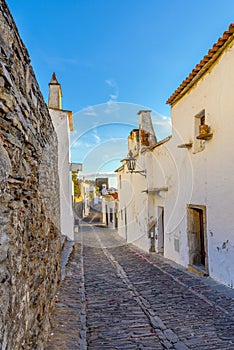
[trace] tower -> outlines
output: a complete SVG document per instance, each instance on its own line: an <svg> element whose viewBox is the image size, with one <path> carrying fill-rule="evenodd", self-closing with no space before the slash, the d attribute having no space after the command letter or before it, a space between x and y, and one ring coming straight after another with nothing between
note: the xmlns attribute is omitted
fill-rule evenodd
<svg viewBox="0 0 234 350"><path fill-rule="evenodd" d="M62 109L62 92L61 85L59 84L55 73L53 73L52 76L51 80L49 84L49 92L48 107L54 109Z"/></svg>
<svg viewBox="0 0 234 350"><path fill-rule="evenodd" d="M61 233L73 240L74 238L74 221L72 197L72 187L71 164L70 136L70 132L73 131L73 119L72 112L67 110L62 110L62 90L55 73L53 73L49 86L49 90L48 107L55 131L56 131L58 143L58 172L60 184L60 223Z"/></svg>

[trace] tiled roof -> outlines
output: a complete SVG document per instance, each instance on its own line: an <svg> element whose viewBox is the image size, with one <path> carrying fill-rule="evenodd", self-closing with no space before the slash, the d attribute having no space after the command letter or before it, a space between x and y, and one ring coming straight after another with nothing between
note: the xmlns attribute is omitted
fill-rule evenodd
<svg viewBox="0 0 234 350"><path fill-rule="evenodd" d="M122 166L115 170L115 172L119 172L123 170L124 170L124 166L122 164Z"/></svg>
<svg viewBox="0 0 234 350"><path fill-rule="evenodd" d="M194 83L205 73L214 62L217 58L222 52L233 38L234 28L234 23L232 23L227 31L224 32L223 36L219 38L217 42L213 46L204 57L196 66L193 70L169 98L166 103L171 105L183 96Z"/></svg>
<svg viewBox="0 0 234 350"><path fill-rule="evenodd" d="M156 144L149 148L144 148L142 151L141 149L141 153L144 153L148 151L148 150L152 150L161 145L169 141L172 137L172 135L170 135L165 138L157 142Z"/></svg>
<svg viewBox="0 0 234 350"><path fill-rule="evenodd" d="M151 147L151 150L169 141L172 137L172 135L169 135L169 136L156 143L155 145Z"/></svg>

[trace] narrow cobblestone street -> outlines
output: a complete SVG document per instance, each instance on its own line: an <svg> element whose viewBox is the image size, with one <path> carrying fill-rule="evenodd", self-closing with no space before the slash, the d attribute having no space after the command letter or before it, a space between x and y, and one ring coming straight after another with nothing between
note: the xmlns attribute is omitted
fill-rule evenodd
<svg viewBox="0 0 234 350"><path fill-rule="evenodd" d="M121 350L134 349L173 349L180 350L193 349L206 350L234 349L234 291L219 285L210 279L197 276L157 255L144 253L132 245L126 245L119 237L116 231L110 230L83 222L66 270L66 275L60 286L53 321L53 327L48 343L47 350L61 349L66 350L86 349L93 350L117 349Z"/></svg>

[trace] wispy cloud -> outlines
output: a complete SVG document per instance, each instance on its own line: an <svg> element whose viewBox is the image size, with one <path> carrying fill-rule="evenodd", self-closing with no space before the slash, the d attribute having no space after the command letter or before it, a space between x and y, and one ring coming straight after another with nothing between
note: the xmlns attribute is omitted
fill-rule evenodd
<svg viewBox="0 0 234 350"><path fill-rule="evenodd" d="M117 94L110 94L110 100L117 100L118 96Z"/></svg>
<svg viewBox="0 0 234 350"><path fill-rule="evenodd" d="M45 59L48 62L46 63L58 65L63 64L76 64L80 62L76 59L78 58L65 57L59 56L46 56Z"/></svg>
<svg viewBox="0 0 234 350"><path fill-rule="evenodd" d="M76 141L71 144L71 148L74 149L78 149L76 148L80 149L84 148L89 149L93 147L94 146L93 143L83 142L85 141L80 140L78 141Z"/></svg>
<svg viewBox="0 0 234 350"><path fill-rule="evenodd" d="M97 114L92 106L90 106L86 108L83 113L86 115L91 116L97 116Z"/></svg>
<svg viewBox="0 0 234 350"><path fill-rule="evenodd" d="M111 79L106 79L106 81L105 81L110 87L114 87L114 89L117 85L115 81Z"/></svg>
<svg viewBox="0 0 234 350"><path fill-rule="evenodd" d="M171 121L169 120L164 120L158 121L160 120L156 121L153 121L153 125L157 126L161 125L159 126L171 126Z"/></svg>
<svg viewBox="0 0 234 350"><path fill-rule="evenodd" d="M114 91L109 95L109 101L116 101L118 98L119 94L119 90L118 85L115 81L111 79L107 79L106 81L105 79L106 84L111 87Z"/></svg>
<svg viewBox="0 0 234 350"><path fill-rule="evenodd" d="M96 142L96 144L99 144L101 141L101 137L99 136L96 128L94 128L93 131L92 135L94 139Z"/></svg>
<svg viewBox="0 0 234 350"><path fill-rule="evenodd" d="M78 58L76 54L74 57L70 56L67 56L63 54L61 55L50 55L45 51L38 47L37 50L37 54L40 58L40 60L44 62L48 65L53 67L55 69L62 68L63 65L77 65L83 67L87 67L92 68L94 65L92 61L87 61L87 59L84 60L83 58L79 57Z"/></svg>
<svg viewBox="0 0 234 350"><path fill-rule="evenodd" d="M85 173L79 174L82 176L86 176L90 178L95 177L93 178L105 176L112 177L116 177L116 174L113 172L95 172L91 173Z"/></svg>
<svg viewBox="0 0 234 350"><path fill-rule="evenodd" d="M116 112L120 109L119 103L116 102L112 100L110 100L106 103L104 111L105 114L112 114Z"/></svg>
<svg viewBox="0 0 234 350"><path fill-rule="evenodd" d="M112 114L118 111L119 110L119 106L117 102L117 100L119 96L119 91L118 84L112 79L108 79L104 81L106 82L106 84L113 89L112 93L109 95L109 99L106 103L106 107L104 111L105 114Z"/></svg>

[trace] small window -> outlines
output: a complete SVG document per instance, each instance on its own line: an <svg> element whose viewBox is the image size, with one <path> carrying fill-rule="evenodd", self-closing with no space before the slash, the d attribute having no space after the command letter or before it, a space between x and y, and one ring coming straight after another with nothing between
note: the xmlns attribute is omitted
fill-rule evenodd
<svg viewBox="0 0 234 350"><path fill-rule="evenodd" d="M201 115L203 116L200 118L200 125L205 125L205 115Z"/></svg>
<svg viewBox="0 0 234 350"><path fill-rule="evenodd" d="M121 175L119 175L119 187L121 190L122 186L122 182Z"/></svg>
<svg viewBox="0 0 234 350"><path fill-rule="evenodd" d="M200 133L200 127L201 125L205 125L205 110L202 110L201 112L196 115L195 114L194 121L194 153L196 153L204 150L205 146L205 142L206 141L197 139L197 135L198 137Z"/></svg>

